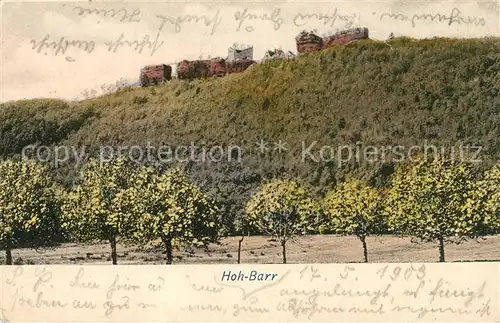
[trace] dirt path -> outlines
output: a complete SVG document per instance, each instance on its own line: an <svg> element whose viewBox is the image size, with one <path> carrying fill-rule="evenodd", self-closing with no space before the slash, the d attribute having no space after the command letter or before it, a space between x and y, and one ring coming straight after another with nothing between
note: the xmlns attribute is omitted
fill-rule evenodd
<svg viewBox="0 0 500 323"><path fill-rule="evenodd" d="M321 235L300 237L297 242L290 242L287 247L287 253L288 263L337 263L362 262L363 256L361 243L356 237L344 237ZM60 247L40 253L26 249L13 250L13 260L19 264L111 264L110 256L110 247L106 244L91 245L73 244L65 244ZM387 236L367 238L369 262L434 262L439 260L438 247L433 244L417 244L411 243L410 239ZM192 264L237 263L238 237L231 237L222 241L221 245L211 245L207 251L201 249L174 251L174 263ZM470 261L474 260L493 261L500 261L500 236L493 236L478 242L473 240L457 246L453 244L447 245L445 249L446 261ZM242 245L241 263L281 263L281 248L278 243L271 240L267 237L258 236L245 238ZM165 255L161 249L139 250L133 247L118 246L118 264L164 264ZM5 265L5 254L3 250L0 254L1 259L0 263Z"/></svg>

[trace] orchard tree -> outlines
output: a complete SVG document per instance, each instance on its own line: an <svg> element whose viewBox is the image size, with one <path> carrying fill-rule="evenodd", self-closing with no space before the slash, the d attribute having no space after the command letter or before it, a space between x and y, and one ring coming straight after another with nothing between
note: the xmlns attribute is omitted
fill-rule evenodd
<svg viewBox="0 0 500 323"><path fill-rule="evenodd" d="M92 159L85 165L81 183L64 195L62 208L62 226L68 233L73 240L90 243L105 240L110 242L112 263L117 265L117 254L116 247L119 242L125 242L132 235L135 228L134 222L136 218L131 210L138 200L131 189L134 182L137 171L132 162L124 157L119 157L107 162L100 163L98 160Z"/></svg>
<svg viewBox="0 0 500 323"><path fill-rule="evenodd" d="M364 261L368 263L368 253L366 241L366 237L372 234L378 233L384 228L384 221L382 204L380 191L359 180L351 180L342 184L337 188L329 192L324 199L324 210L331 229L334 232L345 235L355 235L361 240L364 254Z"/></svg>
<svg viewBox="0 0 500 323"><path fill-rule="evenodd" d="M252 227L248 222L246 216L236 217L235 222L236 222L235 227L237 234L239 234L238 246L237 259L237 263L240 264L241 262L241 256L242 244L244 240L245 236L249 236L251 231L252 231Z"/></svg>
<svg viewBox="0 0 500 323"><path fill-rule="evenodd" d="M389 226L395 232L415 237L427 242L438 242L439 248L440 262L445 262L445 251L444 247L446 242L453 242L459 244L468 238L476 237L477 226L481 219L480 215L465 211L463 207L466 203L471 190L474 177L470 164L460 163L452 161L444 161L439 160L423 160L408 166L399 168L393 176L386 201L386 211L389 218Z"/></svg>
<svg viewBox="0 0 500 323"><path fill-rule="evenodd" d="M473 188L463 209L470 215L468 216L479 215L482 219L479 230L481 234L496 234L500 233L500 163L496 163L491 169L485 171L482 178L474 182Z"/></svg>
<svg viewBox="0 0 500 323"><path fill-rule="evenodd" d="M31 160L25 161L4 160L0 162L0 243L2 248L6 250L6 265L12 265L12 249L21 246L28 246L34 248L41 248L51 246L59 237L59 209L55 197L56 188L50 169L44 165Z"/></svg>
<svg viewBox="0 0 500 323"><path fill-rule="evenodd" d="M310 190L298 181L292 180L282 180L278 179L269 182L263 185L259 191L247 202L246 212L249 224L258 228L266 234L274 236L281 243L282 251L283 263L286 263L286 242L297 235L311 233L320 231L324 222L322 211L319 202L315 200Z"/></svg>
<svg viewBox="0 0 500 323"><path fill-rule="evenodd" d="M155 240L160 239L164 245L166 252L166 264L173 264L173 244L202 245L206 246L210 243L218 241L220 237L221 225L218 216L219 210L215 202L203 193L197 186L190 182L188 177L179 168L172 168L159 175L153 168L148 167L141 169L134 188L136 194L140 196L140 202L134 206L134 211L139 217L134 235L134 240L143 245Z"/></svg>

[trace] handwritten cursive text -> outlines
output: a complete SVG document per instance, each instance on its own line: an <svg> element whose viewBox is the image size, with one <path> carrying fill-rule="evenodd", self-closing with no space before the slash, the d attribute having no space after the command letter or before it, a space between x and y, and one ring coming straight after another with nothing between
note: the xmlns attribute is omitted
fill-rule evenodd
<svg viewBox="0 0 500 323"><path fill-rule="evenodd" d="M453 24L464 24L476 26L485 26L487 21L482 17L463 17L461 11L457 8L453 8L449 15L437 13L438 14L415 14L411 15L388 13L382 13L380 16L380 22L386 18L398 21L409 22L411 23L413 28L416 27L417 21L436 22L445 22L450 26Z"/></svg>
<svg viewBox="0 0 500 323"><path fill-rule="evenodd" d="M235 20L239 23L236 31L240 31L241 28L244 22L248 20L254 20L269 21L273 23L274 30L279 30L284 21L280 13L282 9L276 8L269 14L265 13L260 15L249 13L247 7L242 11L237 11L234 15ZM251 32L255 30L255 26L248 25L244 28L247 32Z"/></svg>

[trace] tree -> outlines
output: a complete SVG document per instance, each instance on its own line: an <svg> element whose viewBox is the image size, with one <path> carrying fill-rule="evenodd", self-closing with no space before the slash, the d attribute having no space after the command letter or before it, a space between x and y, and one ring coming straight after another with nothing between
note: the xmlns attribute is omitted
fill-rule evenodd
<svg viewBox="0 0 500 323"><path fill-rule="evenodd" d="M445 242L461 243L468 237L472 238L476 236L476 228L481 219L479 215L466 212L463 207L470 192L474 177L470 164L438 160L423 160L411 165L399 168L393 176L386 200L386 211L389 218L389 226L395 232L416 237L423 241L439 243L440 262L445 262Z"/></svg>
<svg viewBox="0 0 500 323"><path fill-rule="evenodd" d="M101 164L95 159L90 160L84 168L82 182L63 196L62 215L62 226L74 240L82 242L95 242L105 240L110 243L113 266L117 264L117 244L121 241L125 242L133 235L135 217L131 209L138 197L133 195L131 188L137 175L137 171L130 162L123 156Z"/></svg>
<svg viewBox="0 0 500 323"><path fill-rule="evenodd" d="M318 231L323 223L322 211L320 205L313 197L309 189L297 181L291 180L273 180L263 185L258 193L252 196L247 205L246 210L249 224L257 227L265 233L274 236L280 243L282 247L282 251L283 263L286 263L286 242L298 234L305 234Z"/></svg>
<svg viewBox="0 0 500 323"><path fill-rule="evenodd" d="M235 219L237 223L235 224L236 231L240 236L238 242L237 263L240 264L241 260L241 254L242 244L246 235L250 236L249 235L252 230L252 226L247 222L247 218L243 216Z"/></svg>
<svg viewBox="0 0 500 323"><path fill-rule="evenodd" d="M474 182L473 188L468 197L467 201L464 205L464 211L468 213L470 216L479 215L482 219L478 231L482 234L496 234L500 232L500 163L498 163L485 172L482 178Z"/></svg>
<svg viewBox="0 0 500 323"><path fill-rule="evenodd" d="M326 194L324 201L324 210L333 231L340 234L349 235L355 234L361 240L364 254L364 261L368 263L368 254L366 240L366 236L380 232L384 224L381 199L381 194L376 188L372 188L362 181L358 180L351 180Z"/></svg>
<svg viewBox="0 0 500 323"><path fill-rule="evenodd" d="M50 169L46 166L31 160L27 161L4 160L0 162L0 246L6 250L6 265L12 265L12 251L15 247L26 246L34 248L41 248L53 245L59 236L59 209L55 197L55 184Z"/></svg>
<svg viewBox="0 0 500 323"><path fill-rule="evenodd" d="M166 249L166 264L173 264L173 244L201 244L205 246L219 240L220 225L217 217L219 210L214 201L208 197L195 185L191 183L186 175L179 168L172 168L160 175L153 169L148 167L142 169L136 182L135 191L141 197L140 202L135 205L134 212L141 217L137 223L138 227L134 236L135 241L141 244L145 244L160 238Z"/></svg>

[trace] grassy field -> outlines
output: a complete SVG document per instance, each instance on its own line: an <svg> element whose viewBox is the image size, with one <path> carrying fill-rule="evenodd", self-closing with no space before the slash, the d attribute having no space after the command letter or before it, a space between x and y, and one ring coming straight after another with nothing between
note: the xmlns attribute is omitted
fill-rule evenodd
<svg viewBox="0 0 500 323"><path fill-rule="evenodd" d="M346 237L322 235L300 237L297 241L289 243L287 250L288 263L339 263L362 262L363 255L360 241L354 237ZM26 249L18 249L13 251L13 258L17 264L93 264L110 265L110 247L106 244L91 245L71 244L66 244L54 250L50 250L40 253ZM436 245L429 243L421 244L411 243L410 238L401 238L390 236L376 236L368 238L369 262L437 262L439 258L438 249ZM220 245L211 245L207 251L200 249L174 251L174 264L237 264L238 237L231 237L222 241ZM446 246L446 261L500 261L500 236L492 236L482 240L471 240L459 245L450 244ZM241 263L257 263L266 264L281 263L281 246L268 237L261 236L245 237L242 244ZM141 264L165 264L165 256L161 249L153 248L142 250L132 247L118 246L118 264L136 265ZM5 264L4 252L0 263Z"/></svg>

